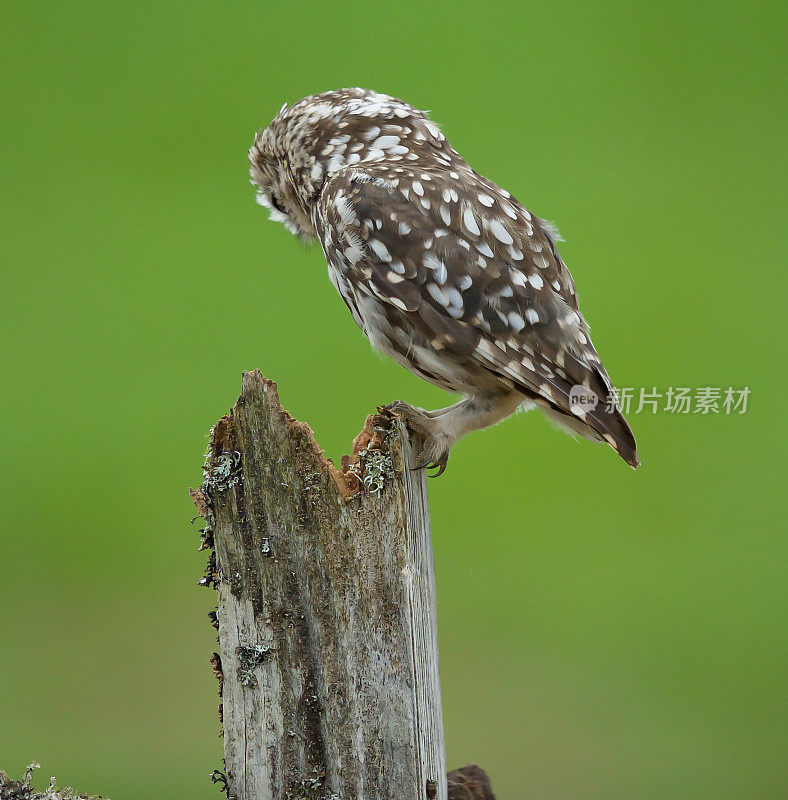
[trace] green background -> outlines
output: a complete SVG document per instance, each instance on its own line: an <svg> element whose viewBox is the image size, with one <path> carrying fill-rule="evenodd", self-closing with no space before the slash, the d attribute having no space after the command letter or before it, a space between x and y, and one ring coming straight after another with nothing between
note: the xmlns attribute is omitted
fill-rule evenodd
<svg viewBox="0 0 788 800"><path fill-rule="evenodd" d="M283 401L335 459L347 450L367 411L396 398L435 408L446 396L372 352L329 283L320 247L304 248L254 204L245 157L255 129L268 123L283 102L329 88L367 85L428 109L470 164L514 192L533 212L558 222L567 241L562 247L604 361L618 386L751 386L746 415L630 414L644 466L634 473L606 448L568 438L531 413L467 438L456 447L446 476L430 484L437 572L442 679L449 766L476 760L490 772L500 800L786 798L784 450L784 193L783 3L390 3L267 4L235 1L206 3L6 3L2 13L2 383L0 767L17 774L35 756L47 776L114 799L219 797L207 778L220 759L215 682L207 659L216 645L206 615L215 598L195 585L203 567L186 487L198 484L206 431L235 400L242 370L257 367L279 382Z"/></svg>

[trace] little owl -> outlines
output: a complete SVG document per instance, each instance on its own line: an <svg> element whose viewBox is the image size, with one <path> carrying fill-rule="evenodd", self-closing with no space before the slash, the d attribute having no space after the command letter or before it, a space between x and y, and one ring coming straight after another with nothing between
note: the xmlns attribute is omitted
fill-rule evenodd
<svg viewBox="0 0 788 800"><path fill-rule="evenodd" d="M249 155L258 202L271 210L270 216L306 241L318 238L327 258L329 277L373 347L438 387L464 396L457 404L429 412L399 401L388 407L425 441L421 460L444 471L451 446L465 434L495 424L519 409L538 408L550 419L588 439L609 444L632 468L639 465L635 439L619 408L611 381L597 354L580 310L573 280L555 245L559 237L555 227L528 212L510 193L474 171L424 113L393 97L356 87L314 95L282 108L269 126L255 136Z"/></svg>

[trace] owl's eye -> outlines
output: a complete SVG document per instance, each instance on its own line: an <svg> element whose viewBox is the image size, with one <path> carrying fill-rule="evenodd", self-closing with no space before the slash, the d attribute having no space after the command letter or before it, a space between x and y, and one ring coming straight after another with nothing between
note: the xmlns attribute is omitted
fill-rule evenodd
<svg viewBox="0 0 788 800"><path fill-rule="evenodd" d="M277 195L272 191L270 195L270 200L272 205L274 209L283 214L287 213L284 208L279 201Z"/></svg>

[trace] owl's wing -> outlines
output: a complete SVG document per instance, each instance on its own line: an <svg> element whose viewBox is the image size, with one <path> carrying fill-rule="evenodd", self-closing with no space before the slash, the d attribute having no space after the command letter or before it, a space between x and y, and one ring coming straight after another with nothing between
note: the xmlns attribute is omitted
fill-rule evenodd
<svg viewBox="0 0 788 800"><path fill-rule="evenodd" d="M318 232L328 259L356 291L365 292L386 304L403 328L419 331L436 351L459 362L472 361L522 391L549 415L584 436L607 442L632 466L639 464L634 437L615 403L612 385L591 342L586 324L579 311L572 278L557 252L547 224L532 216L506 193L474 172L454 181L446 174L344 169L334 175L321 196L317 217ZM592 390L599 400L595 408L569 399L573 386Z"/></svg>

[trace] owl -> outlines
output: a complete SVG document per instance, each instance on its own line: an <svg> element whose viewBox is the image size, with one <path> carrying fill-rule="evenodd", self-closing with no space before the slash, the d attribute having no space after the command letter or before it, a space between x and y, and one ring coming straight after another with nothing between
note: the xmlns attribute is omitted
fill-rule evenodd
<svg viewBox="0 0 788 800"><path fill-rule="evenodd" d="M270 210L270 217L304 240L319 239L327 261L329 277L372 346L423 379L463 399L431 412L397 400L386 408L402 418L423 443L420 466L444 471L452 445L467 433L494 425L520 409L536 409L571 433L611 446L633 469L639 465L635 439L620 410L613 385L591 341L572 278L555 245L560 238L555 227L532 214L508 192L472 169L427 115L395 97L360 88L346 88L307 97L291 106L285 104L268 127L256 134L248 155L258 203Z"/></svg>

